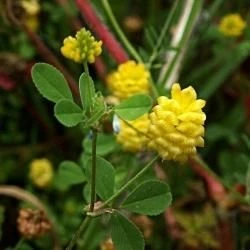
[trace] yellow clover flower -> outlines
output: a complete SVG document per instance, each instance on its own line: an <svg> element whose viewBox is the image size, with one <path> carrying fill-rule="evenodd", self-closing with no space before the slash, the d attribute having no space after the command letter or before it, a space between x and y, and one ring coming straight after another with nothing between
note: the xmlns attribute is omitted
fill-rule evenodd
<svg viewBox="0 0 250 250"><path fill-rule="evenodd" d="M239 14L227 14L229 15L225 15L221 20L219 24L219 31L226 36L236 37L242 35L244 28L245 30L246 24L246 23Z"/></svg>
<svg viewBox="0 0 250 250"><path fill-rule="evenodd" d="M118 66L118 70L108 75L107 79L107 83L109 88L114 96L120 99L120 100L125 99L139 93L144 94L148 94L150 89L150 74L148 70L146 69L145 65L141 63L137 63L134 61L128 61Z"/></svg>
<svg viewBox="0 0 250 250"><path fill-rule="evenodd" d="M181 89L179 84L175 83L172 87L171 94L172 98L171 99L164 96L158 97L158 105L155 106L149 115L151 123L149 127L148 135L151 139L148 144L149 148L157 151L163 159L174 160L182 162L188 159L189 156L196 153L196 147L204 147L204 141L202 137L204 136L204 123L206 116L202 109L205 105L205 101L197 98L195 90L191 86L182 90Z"/></svg>
<svg viewBox="0 0 250 250"><path fill-rule="evenodd" d="M94 63L95 61L95 57L99 56L101 54L102 50L101 45L102 47L102 41L96 41L94 37L92 35L90 31L88 31L84 28L81 29L81 30L77 32L75 37L69 36L63 40L63 45L61 48L61 52L65 57L74 61L77 63L81 63L85 61L89 62L90 63Z"/></svg>
<svg viewBox="0 0 250 250"><path fill-rule="evenodd" d="M141 150L146 146L147 138L145 135L147 132L149 125L150 121L147 113L135 120L126 122L120 120L120 130L116 137L117 141L117 142L121 144L124 150L131 152L137 152Z"/></svg>
<svg viewBox="0 0 250 250"><path fill-rule="evenodd" d="M43 158L41 159L37 159L32 161L30 167L30 171L29 176L32 181L36 186L40 188L44 188L48 186L51 182L53 178L54 173L52 164L51 163L48 159Z"/></svg>

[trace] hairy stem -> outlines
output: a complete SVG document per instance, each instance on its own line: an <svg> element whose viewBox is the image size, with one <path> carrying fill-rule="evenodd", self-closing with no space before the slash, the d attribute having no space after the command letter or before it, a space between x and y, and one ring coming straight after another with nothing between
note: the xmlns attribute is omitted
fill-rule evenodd
<svg viewBox="0 0 250 250"><path fill-rule="evenodd" d="M72 250L80 236L83 232L88 226L91 220L91 217L87 216L86 216L73 236L69 244L66 249L67 250Z"/></svg>

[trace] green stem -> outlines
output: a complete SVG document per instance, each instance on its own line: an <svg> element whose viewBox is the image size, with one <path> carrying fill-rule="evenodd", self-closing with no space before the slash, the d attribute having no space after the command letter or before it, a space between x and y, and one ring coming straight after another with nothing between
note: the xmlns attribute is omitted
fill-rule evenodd
<svg viewBox="0 0 250 250"><path fill-rule="evenodd" d="M97 137L97 131L94 127L92 130L93 135L92 142L92 164L91 181L91 197L90 208L90 212L93 212L94 210L95 201L96 197L96 155Z"/></svg>
<svg viewBox="0 0 250 250"><path fill-rule="evenodd" d="M177 6L179 6L179 0L177 0L172 6L172 7L168 16L168 17L165 22L162 30L155 46L147 64L148 68L150 69L152 65L152 64L156 58L158 53L158 51L163 42L166 35L169 30L169 28L177 9Z"/></svg>
<svg viewBox="0 0 250 250"><path fill-rule="evenodd" d="M91 197L90 208L90 212L93 212L94 210L95 201L96 197L96 153L97 139L97 135L98 133L96 128L92 128L93 137L92 140L92 162L91 181ZM78 239L82 233L88 226L91 220L91 217L87 216L86 216L73 236L66 250L70 250L73 249L73 248L76 243Z"/></svg>
<svg viewBox="0 0 250 250"><path fill-rule="evenodd" d="M105 201L99 209L103 208L116 198L131 185L147 171L152 165L152 164L158 160L159 156L157 155L140 171L129 181L123 186L111 197L106 201ZM91 220L91 216L86 216L77 230L73 236L66 250L72 250L78 239L82 233L88 226Z"/></svg>
<svg viewBox="0 0 250 250"><path fill-rule="evenodd" d="M95 235L97 229L97 231L98 231L100 227L100 222L99 218L96 218L92 217L91 222L84 232L85 233L81 235L81 241L79 243L79 249L84 250L85 248L85 250L92 245L93 239L93 235Z"/></svg>
<svg viewBox="0 0 250 250"><path fill-rule="evenodd" d="M89 75L89 71L87 61L84 61L83 66L84 66L84 70L87 75Z"/></svg>
<svg viewBox="0 0 250 250"><path fill-rule="evenodd" d="M87 216L86 216L75 233L72 238L69 244L66 249L67 250L72 250L76 243L82 233L88 226L91 220L91 217Z"/></svg>
<svg viewBox="0 0 250 250"><path fill-rule="evenodd" d="M128 51L138 62L142 63L143 61L139 54L137 52L131 44L121 29L113 13L109 3L108 0L101 0L103 6L110 20L110 21L118 35L123 43L125 47Z"/></svg>
<svg viewBox="0 0 250 250"><path fill-rule="evenodd" d="M150 83L152 95L153 95L154 99L156 99L160 96L159 95L158 91L155 85L151 76L150 74L149 84Z"/></svg>
<svg viewBox="0 0 250 250"><path fill-rule="evenodd" d="M123 186L112 196L102 204L101 208L103 208L116 198L124 191L130 186L139 178L151 167L153 163L157 161L159 157L159 155L157 155L145 166L131 179Z"/></svg>

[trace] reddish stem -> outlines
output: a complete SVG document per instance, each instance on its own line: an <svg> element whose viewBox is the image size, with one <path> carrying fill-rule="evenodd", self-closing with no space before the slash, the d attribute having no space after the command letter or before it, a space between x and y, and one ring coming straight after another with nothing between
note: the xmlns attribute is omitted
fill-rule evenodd
<svg viewBox="0 0 250 250"><path fill-rule="evenodd" d="M0 88L6 91L10 91L14 89L16 87L16 83L15 80L14 80L8 75L4 73L1 73L0 71Z"/></svg>
<svg viewBox="0 0 250 250"><path fill-rule="evenodd" d="M109 53L118 64L120 64L124 62L129 60L129 58L127 54L120 44L109 30L107 27L100 19L96 14L94 10L89 1L90 0L76 0L76 2L81 11L82 15L86 22L96 35L97 36L102 40L104 45L108 51Z"/></svg>
<svg viewBox="0 0 250 250"><path fill-rule="evenodd" d="M250 120L250 93L248 94L244 97L244 104L245 110L247 117L248 120Z"/></svg>
<svg viewBox="0 0 250 250"><path fill-rule="evenodd" d="M208 194L213 200L217 202L221 202L225 197L226 195L226 191L223 185L213 176L203 167L200 164L196 159L192 158L189 161L190 164L195 173L204 179L205 182L207 187Z"/></svg>
<svg viewBox="0 0 250 250"><path fill-rule="evenodd" d="M219 234L218 236L220 244L219 250L235 250L234 237L233 238L232 222L228 219L224 219L219 222Z"/></svg>
<svg viewBox="0 0 250 250"><path fill-rule="evenodd" d="M53 65L62 72L67 80L70 87L74 95L77 97L79 96L79 93L76 81L75 80L67 69L61 64L57 58L44 43L37 34L30 30L28 27L24 26L23 27L23 28L26 33L31 41L32 41L41 57L46 61L49 63Z"/></svg>
<svg viewBox="0 0 250 250"><path fill-rule="evenodd" d="M169 232L171 236L173 239L177 239L180 238L180 232L177 221L176 220L174 215L173 210L172 208L167 208L169 209L165 210L164 215L165 220L167 225L168 225Z"/></svg>

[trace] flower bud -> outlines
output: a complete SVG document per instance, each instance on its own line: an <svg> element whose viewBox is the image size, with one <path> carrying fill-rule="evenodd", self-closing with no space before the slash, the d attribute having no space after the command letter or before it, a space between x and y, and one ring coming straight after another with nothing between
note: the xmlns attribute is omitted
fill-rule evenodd
<svg viewBox="0 0 250 250"><path fill-rule="evenodd" d="M96 41L94 37L92 35L90 31L88 31L84 28L81 29L81 30L77 32L75 37L69 36L65 38L63 42L63 46L61 48L61 52L65 57L74 61L77 63L82 63L86 61L90 63L94 63L95 61L95 57L99 56L101 54L102 50L101 45L102 47L102 41Z"/></svg>
<svg viewBox="0 0 250 250"><path fill-rule="evenodd" d="M35 185L40 188L46 188L51 182L53 178L54 173L53 171L53 167L51 163L48 159L36 159L31 162L30 168L30 172L29 174L30 178L34 184Z"/></svg>
<svg viewBox="0 0 250 250"><path fill-rule="evenodd" d="M219 31L226 36L235 37L242 35L244 28L245 30L246 24L246 23L239 14L227 14L229 15L225 15L221 20L219 26Z"/></svg>

